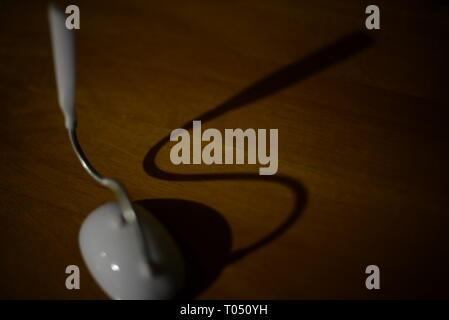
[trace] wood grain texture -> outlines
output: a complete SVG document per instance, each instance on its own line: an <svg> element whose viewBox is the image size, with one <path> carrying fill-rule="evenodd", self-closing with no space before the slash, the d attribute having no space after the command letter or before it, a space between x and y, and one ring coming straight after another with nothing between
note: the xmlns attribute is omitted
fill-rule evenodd
<svg viewBox="0 0 449 320"><path fill-rule="evenodd" d="M375 1L381 8L381 31L367 32L364 27L366 1L173 1L162 3L132 0L128 1L76 1L81 10L81 28L77 33L77 107L79 140L97 171L121 180L135 200L152 210L175 236L189 261L190 275L186 296L205 299L254 298L269 299L358 298L449 298L448 253L448 65L449 7L441 1ZM45 3L36 1L1 1L0 6L0 191L0 298L105 299L81 260L77 239L81 223L89 212L115 197L99 186L84 172L71 149L57 102ZM260 178L257 165L229 166L173 166L169 159L170 144L165 137L174 129L201 119L205 128L279 128L279 174ZM381 291L366 291L364 268L371 263L381 268ZM70 291L65 288L65 266L76 263L81 269L81 290Z"/></svg>

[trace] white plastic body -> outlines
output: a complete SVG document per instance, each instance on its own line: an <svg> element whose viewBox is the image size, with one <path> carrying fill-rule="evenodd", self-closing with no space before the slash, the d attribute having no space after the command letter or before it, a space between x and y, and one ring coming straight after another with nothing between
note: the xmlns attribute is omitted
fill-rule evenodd
<svg viewBox="0 0 449 320"><path fill-rule="evenodd" d="M121 213L118 203L110 202L94 210L83 223L79 235L79 242L82 254L88 268L99 285L111 298L128 300L132 299L139 300L144 299L157 300L174 298L182 286L185 276L185 267L182 256L170 234L165 229L158 220L142 208L136 206L137 213L142 222L142 227L148 242L148 247L152 263L158 267L154 271L147 262L143 253L136 223L124 223L121 217Z"/></svg>
<svg viewBox="0 0 449 320"><path fill-rule="evenodd" d="M65 127L68 129L73 129L76 124L75 109L74 105L75 101L75 56L74 31L66 28L65 21L66 17L61 10L50 4L48 11L53 55L58 93L58 100L65 119Z"/></svg>

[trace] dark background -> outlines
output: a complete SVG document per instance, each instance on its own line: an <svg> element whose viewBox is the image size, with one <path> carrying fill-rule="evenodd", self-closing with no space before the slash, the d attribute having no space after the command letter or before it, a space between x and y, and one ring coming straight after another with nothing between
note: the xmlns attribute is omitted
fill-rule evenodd
<svg viewBox="0 0 449 320"><path fill-rule="evenodd" d="M77 106L79 139L93 165L103 174L122 180L132 197L159 217L179 243L188 262L189 280L183 296L210 299L308 299L449 298L448 245L448 65L449 7L446 1L166 1L75 1L81 11L81 29L77 31ZM83 171L69 144L57 102L45 1L0 1L0 298L33 299L106 299L89 274L81 258L77 240L79 228L86 215L100 205L115 198L109 191L100 187ZM203 120L203 128L279 128L279 172L273 177L258 176L258 165L228 166L173 166L168 158L171 144L166 137L173 129L191 124L192 120ZM381 31L365 30L365 7L373 3L381 8ZM81 290L70 291L65 288L65 268L72 263L81 268ZM365 266L373 264L381 267L381 290L365 289Z"/></svg>

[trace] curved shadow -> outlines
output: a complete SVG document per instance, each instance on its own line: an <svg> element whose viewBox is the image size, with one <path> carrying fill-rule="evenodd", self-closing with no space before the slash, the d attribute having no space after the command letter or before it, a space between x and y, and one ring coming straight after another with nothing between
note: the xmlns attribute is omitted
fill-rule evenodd
<svg viewBox="0 0 449 320"><path fill-rule="evenodd" d="M195 118L195 120L200 120L204 123L225 113L266 97L309 77L334 64L351 56L369 46L373 43L372 37L360 32L356 32L348 35L306 57L301 59L278 70L243 90L213 109ZM152 147L145 156L143 163L144 170L148 175L159 179L173 181L236 180L251 180L272 182L286 186L294 192L295 196L294 208L283 222L268 234L254 243L244 248L239 249L226 255L226 263L232 263L242 258L257 249L274 240L294 224L306 206L307 198L307 192L303 185L295 179L284 175L266 176L260 176L256 173L195 174L181 174L164 171L159 168L156 163L156 156L164 145L170 141L170 135L167 135ZM167 228L183 229L172 225L176 225L180 223L175 219L166 222ZM196 230L201 226L208 227L204 221L199 220L195 226ZM188 130L192 128L192 122L188 121L182 128ZM170 214L168 209L164 214L157 217L163 219L165 214ZM223 267L219 267L216 271L215 278ZM148 203L150 212L155 210L151 208L152 203ZM195 294L200 293L199 289L193 290ZM167 203L169 207L180 203L171 204ZM209 281L203 281L207 286ZM185 210L181 206L178 210ZM163 208L159 206L156 210ZM200 211L205 207L201 207Z"/></svg>

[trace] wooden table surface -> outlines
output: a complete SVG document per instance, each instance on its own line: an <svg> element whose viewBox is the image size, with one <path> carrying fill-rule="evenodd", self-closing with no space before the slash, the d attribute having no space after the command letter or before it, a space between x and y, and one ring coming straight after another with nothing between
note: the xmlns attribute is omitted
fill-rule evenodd
<svg viewBox="0 0 449 320"><path fill-rule="evenodd" d="M152 211L175 237L188 261L189 279L184 294L191 298L214 299L251 298L270 299L449 298L448 201L448 107L449 7L445 1L374 1L381 8L381 30L365 30L366 1L183 1L155 2L133 1L75 1L81 11L81 29L77 31L77 95L78 132L81 145L98 171L121 181L135 200ZM45 3L40 1L0 1L0 219L0 298L36 299L107 299L87 271L78 247L78 230L87 213L115 198L111 192L96 184L82 169L71 148L58 107ZM173 142L166 140L171 131L201 119L205 128L277 128L279 132L279 172L274 176L258 176L259 165L173 165L168 157ZM65 267L74 264L81 268L81 290L65 289ZM365 289L365 267L372 264L380 267L381 290Z"/></svg>

